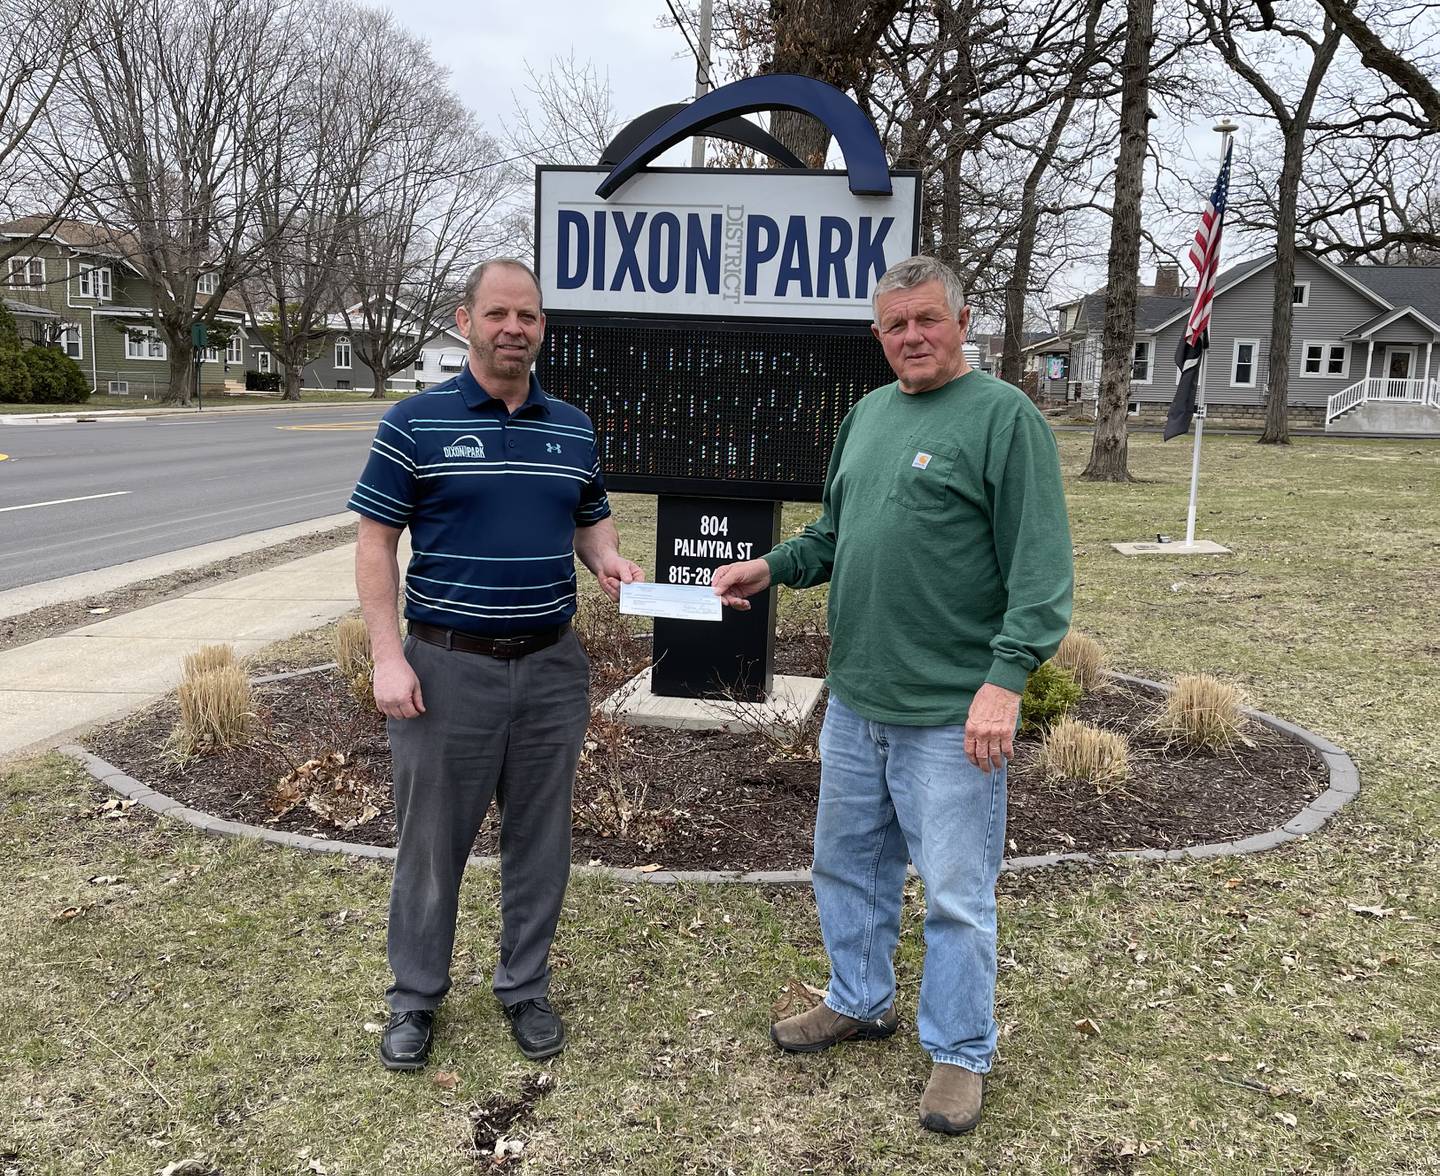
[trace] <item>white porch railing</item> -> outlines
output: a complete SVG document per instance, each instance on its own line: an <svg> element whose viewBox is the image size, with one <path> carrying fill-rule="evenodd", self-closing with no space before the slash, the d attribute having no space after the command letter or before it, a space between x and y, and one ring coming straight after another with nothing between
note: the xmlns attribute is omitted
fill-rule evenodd
<svg viewBox="0 0 1440 1176"><path fill-rule="evenodd" d="M1384 377L1367 377L1328 398L1325 422L1327 425L1344 413L1364 403L1373 402L1427 404L1440 408L1440 381L1421 379L1399 379Z"/></svg>

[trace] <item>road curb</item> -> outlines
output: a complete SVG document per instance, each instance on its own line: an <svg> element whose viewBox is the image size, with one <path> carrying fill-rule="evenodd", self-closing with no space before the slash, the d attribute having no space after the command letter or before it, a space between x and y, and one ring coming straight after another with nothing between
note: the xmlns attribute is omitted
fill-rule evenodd
<svg viewBox="0 0 1440 1176"><path fill-rule="evenodd" d="M1318 831L1360 792L1360 774L1352 759L1337 745L1288 721L1251 708L1243 708L1246 716L1315 750L1329 772L1329 787L1281 826L1240 839L1171 849L1121 850L1095 854L1080 852L1022 856L1003 860L1002 873L1067 865L1097 866L1122 862L1175 862L1244 855L1267 851ZM76 744L59 747L59 752L79 761L96 781L139 805L213 835L252 838L311 852L336 853L360 859L394 860L396 849L286 832L218 818L187 806L145 785ZM809 886L811 871L734 871L716 870L674 871L574 865L571 874L639 884L738 884L768 886ZM1112 672L1113 678L1166 694L1172 688L1153 680ZM256 685L315 673L331 666L319 666L255 678ZM470 856L468 866L498 869L499 858Z"/></svg>

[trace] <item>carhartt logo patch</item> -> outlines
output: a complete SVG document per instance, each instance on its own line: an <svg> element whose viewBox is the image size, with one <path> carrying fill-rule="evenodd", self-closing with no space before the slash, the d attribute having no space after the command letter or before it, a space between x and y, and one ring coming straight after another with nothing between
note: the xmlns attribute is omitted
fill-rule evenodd
<svg viewBox="0 0 1440 1176"><path fill-rule="evenodd" d="M912 467L923 470L927 468L932 459L932 455L923 451L919 451L915 456L912 462Z"/></svg>
<svg viewBox="0 0 1440 1176"><path fill-rule="evenodd" d="M484 459L485 455L483 444L479 438L472 435L458 437L451 445L444 446L443 451L445 458L456 458Z"/></svg>

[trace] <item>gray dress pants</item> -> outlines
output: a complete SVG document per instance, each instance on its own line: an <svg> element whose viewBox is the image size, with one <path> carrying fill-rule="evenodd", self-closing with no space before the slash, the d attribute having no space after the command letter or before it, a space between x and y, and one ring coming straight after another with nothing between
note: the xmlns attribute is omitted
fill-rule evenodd
<svg viewBox="0 0 1440 1176"><path fill-rule="evenodd" d="M392 756L398 849L390 902L387 955L395 979L386 996L393 1013L436 1007L449 989L461 879L478 829L493 797L499 805L502 933L493 989L504 1005L546 995L550 975L548 957L569 876L573 781L588 716L589 661L572 630L567 630L556 644L519 658L507 659L443 648L407 637L404 651L420 681L425 713L411 720L387 720Z"/></svg>

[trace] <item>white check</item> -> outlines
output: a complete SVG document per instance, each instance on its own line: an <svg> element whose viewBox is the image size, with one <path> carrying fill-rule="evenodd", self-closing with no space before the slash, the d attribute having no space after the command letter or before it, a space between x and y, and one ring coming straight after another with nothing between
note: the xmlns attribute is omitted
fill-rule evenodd
<svg viewBox="0 0 1440 1176"><path fill-rule="evenodd" d="M619 608L621 613L676 619L718 622L722 620L722 606L720 598L707 586L691 586L639 582L622 584Z"/></svg>

